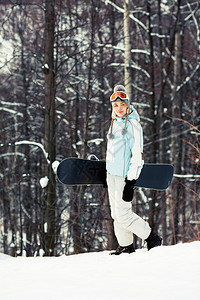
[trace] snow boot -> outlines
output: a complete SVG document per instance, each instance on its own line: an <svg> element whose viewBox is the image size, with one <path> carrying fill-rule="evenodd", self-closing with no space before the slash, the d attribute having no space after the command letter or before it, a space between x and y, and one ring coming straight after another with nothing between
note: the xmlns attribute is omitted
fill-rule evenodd
<svg viewBox="0 0 200 300"><path fill-rule="evenodd" d="M131 245L122 247L122 246L119 245L115 251L116 252L111 252L110 255L119 255L123 253L130 253L128 254L135 252L135 249L132 243Z"/></svg>
<svg viewBox="0 0 200 300"><path fill-rule="evenodd" d="M154 247L160 246L162 242L162 238L159 236L152 230L149 236L145 241L147 242L147 249L149 250Z"/></svg>

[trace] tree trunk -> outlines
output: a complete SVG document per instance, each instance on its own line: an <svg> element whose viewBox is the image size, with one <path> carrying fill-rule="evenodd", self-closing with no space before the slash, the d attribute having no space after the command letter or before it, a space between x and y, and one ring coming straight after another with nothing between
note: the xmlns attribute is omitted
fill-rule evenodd
<svg viewBox="0 0 200 300"><path fill-rule="evenodd" d="M95 9L93 5L94 5L92 0L90 9L91 11L91 24L90 47L89 62L88 75L87 92L86 96L85 113L84 132L84 141L83 158L87 158L88 154L88 143L87 145L88 140L89 114L90 102L90 98L92 86L91 87L92 75L92 71L94 55L93 54L94 45L95 29Z"/></svg>
<svg viewBox="0 0 200 300"><path fill-rule="evenodd" d="M130 3L125 0L124 1L124 32L125 48L124 73L124 82L127 94L128 94L130 101L132 96L131 79L131 43L130 39L129 20L129 16L130 10L129 12L130 7Z"/></svg>
<svg viewBox="0 0 200 300"><path fill-rule="evenodd" d="M181 41L180 32L177 31L175 35L175 43L174 47L175 51L174 72L173 88L172 95L172 117L181 117L181 112L182 108L181 104L180 93L176 92L177 87L180 82L181 66L181 56L180 58ZM174 121L172 121L171 140L171 161L175 168L175 173L181 173L181 151L182 145L181 136L177 137L178 132L182 129L178 129ZM176 178L176 182L177 186L175 190L174 188L173 194L174 202L174 212L173 216L174 220L174 230L173 241L174 245L177 241L179 232L179 225L180 203L180 199L181 187L179 182Z"/></svg>
<svg viewBox="0 0 200 300"><path fill-rule="evenodd" d="M151 83L150 90L151 88L150 105L150 118L152 123L151 124L150 132L151 140L150 159L151 163L155 163L157 158L156 157L157 148L156 150L157 127L157 119L155 103L155 94L154 81L155 83L154 74L154 51L153 47L152 26L151 21L152 15L151 8L151 4L148 0L147 2L148 22L149 43L150 53L150 71L149 71L151 78ZM156 208L155 203L156 205L157 192L155 191L151 191L151 197L149 213L149 222L151 227L155 229L156 225L155 220L155 212Z"/></svg>
<svg viewBox="0 0 200 300"><path fill-rule="evenodd" d="M160 61L159 62L160 68L159 72L160 82L160 93L158 103L158 108L159 122L158 126L159 136L159 160L157 161L165 163L167 162L165 157L166 141L161 139L165 136L164 125L165 118L164 117L164 88L163 67L164 69L163 62L163 52L164 52L162 39L159 39L159 57ZM166 192L162 194L161 198L162 197L160 205L161 207L161 215L162 232L163 244L165 244L166 246L167 234L167 225L166 221L167 215L167 207L166 203L167 199L167 194ZM161 4L161 0L159 0L158 3L158 30L160 37L162 34L162 19Z"/></svg>
<svg viewBox="0 0 200 300"><path fill-rule="evenodd" d="M47 187L43 189L43 203L45 211L44 216L44 222L43 226L44 234L44 247L45 255L49 256L54 254L55 240L55 215L56 203L55 180L55 175L52 169L51 165L55 160L55 81L54 58L54 31L55 21L54 0L46 0L45 5L45 50L45 63L43 69L45 76L45 123L44 142L45 148L48 154L49 163L45 165L45 174L49 180Z"/></svg>
<svg viewBox="0 0 200 300"><path fill-rule="evenodd" d="M173 78L172 101L172 110L171 115L172 113L171 136L171 162L174 166L175 170L175 174L181 172L181 152L182 144L180 132L181 132L181 128L178 129L173 118L181 117L182 113L181 112L182 109L180 92L177 93L177 88L181 81L181 36L180 31L181 33L180 20L180 8L181 0L178 0L175 8L177 20L175 31L174 44L174 65L173 72L174 70ZM173 204L174 202L173 216L174 220L173 221L174 226L173 239L173 244L177 243L178 236L179 232L179 223L180 205L180 201L181 187L178 179L174 181L177 185L173 192ZM178 134L178 139L177 137Z"/></svg>

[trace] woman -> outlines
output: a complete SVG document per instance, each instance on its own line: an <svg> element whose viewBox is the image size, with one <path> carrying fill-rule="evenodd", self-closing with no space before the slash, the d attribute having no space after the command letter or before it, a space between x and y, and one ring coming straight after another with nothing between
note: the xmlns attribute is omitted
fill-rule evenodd
<svg viewBox="0 0 200 300"><path fill-rule="evenodd" d="M135 109L130 105L129 96L125 93L125 89L123 85L118 85L114 88L114 92L111 96L110 99L112 106L112 119L110 128L108 134L108 138L106 159L107 181L109 198L111 209L111 215L114 220L114 229L119 245L115 252L110 254L118 255L122 253L131 253L135 251L133 244L133 234L135 234L142 239L146 240L148 250L161 244L162 239L157 234L153 232L148 223L132 211L132 206L131 202L133 197L133 191L134 185L141 172L144 162L142 158L143 146L143 135L139 116Z"/></svg>

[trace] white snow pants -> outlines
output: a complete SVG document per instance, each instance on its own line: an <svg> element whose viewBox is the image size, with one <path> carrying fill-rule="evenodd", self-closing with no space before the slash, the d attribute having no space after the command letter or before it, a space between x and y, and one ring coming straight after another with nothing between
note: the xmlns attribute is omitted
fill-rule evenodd
<svg viewBox="0 0 200 300"><path fill-rule="evenodd" d="M107 173L107 179L109 199L110 204L111 208L111 215L114 221L114 229L116 237L120 246L127 246L133 243L133 233L142 239L146 239L149 235L151 231L149 224L136 214L132 210L132 206L131 202L126 202L122 199L123 191L125 184L125 178L117 176Z"/></svg>

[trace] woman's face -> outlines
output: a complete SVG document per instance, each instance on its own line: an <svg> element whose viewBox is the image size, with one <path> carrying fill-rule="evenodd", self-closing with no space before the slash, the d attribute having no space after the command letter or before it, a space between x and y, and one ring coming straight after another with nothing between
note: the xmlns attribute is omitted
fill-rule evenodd
<svg viewBox="0 0 200 300"><path fill-rule="evenodd" d="M122 101L118 100L120 101L115 101L113 104L113 109L115 114L119 117L124 117L127 113L128 108L127 104L123 101Z"/></svg>

